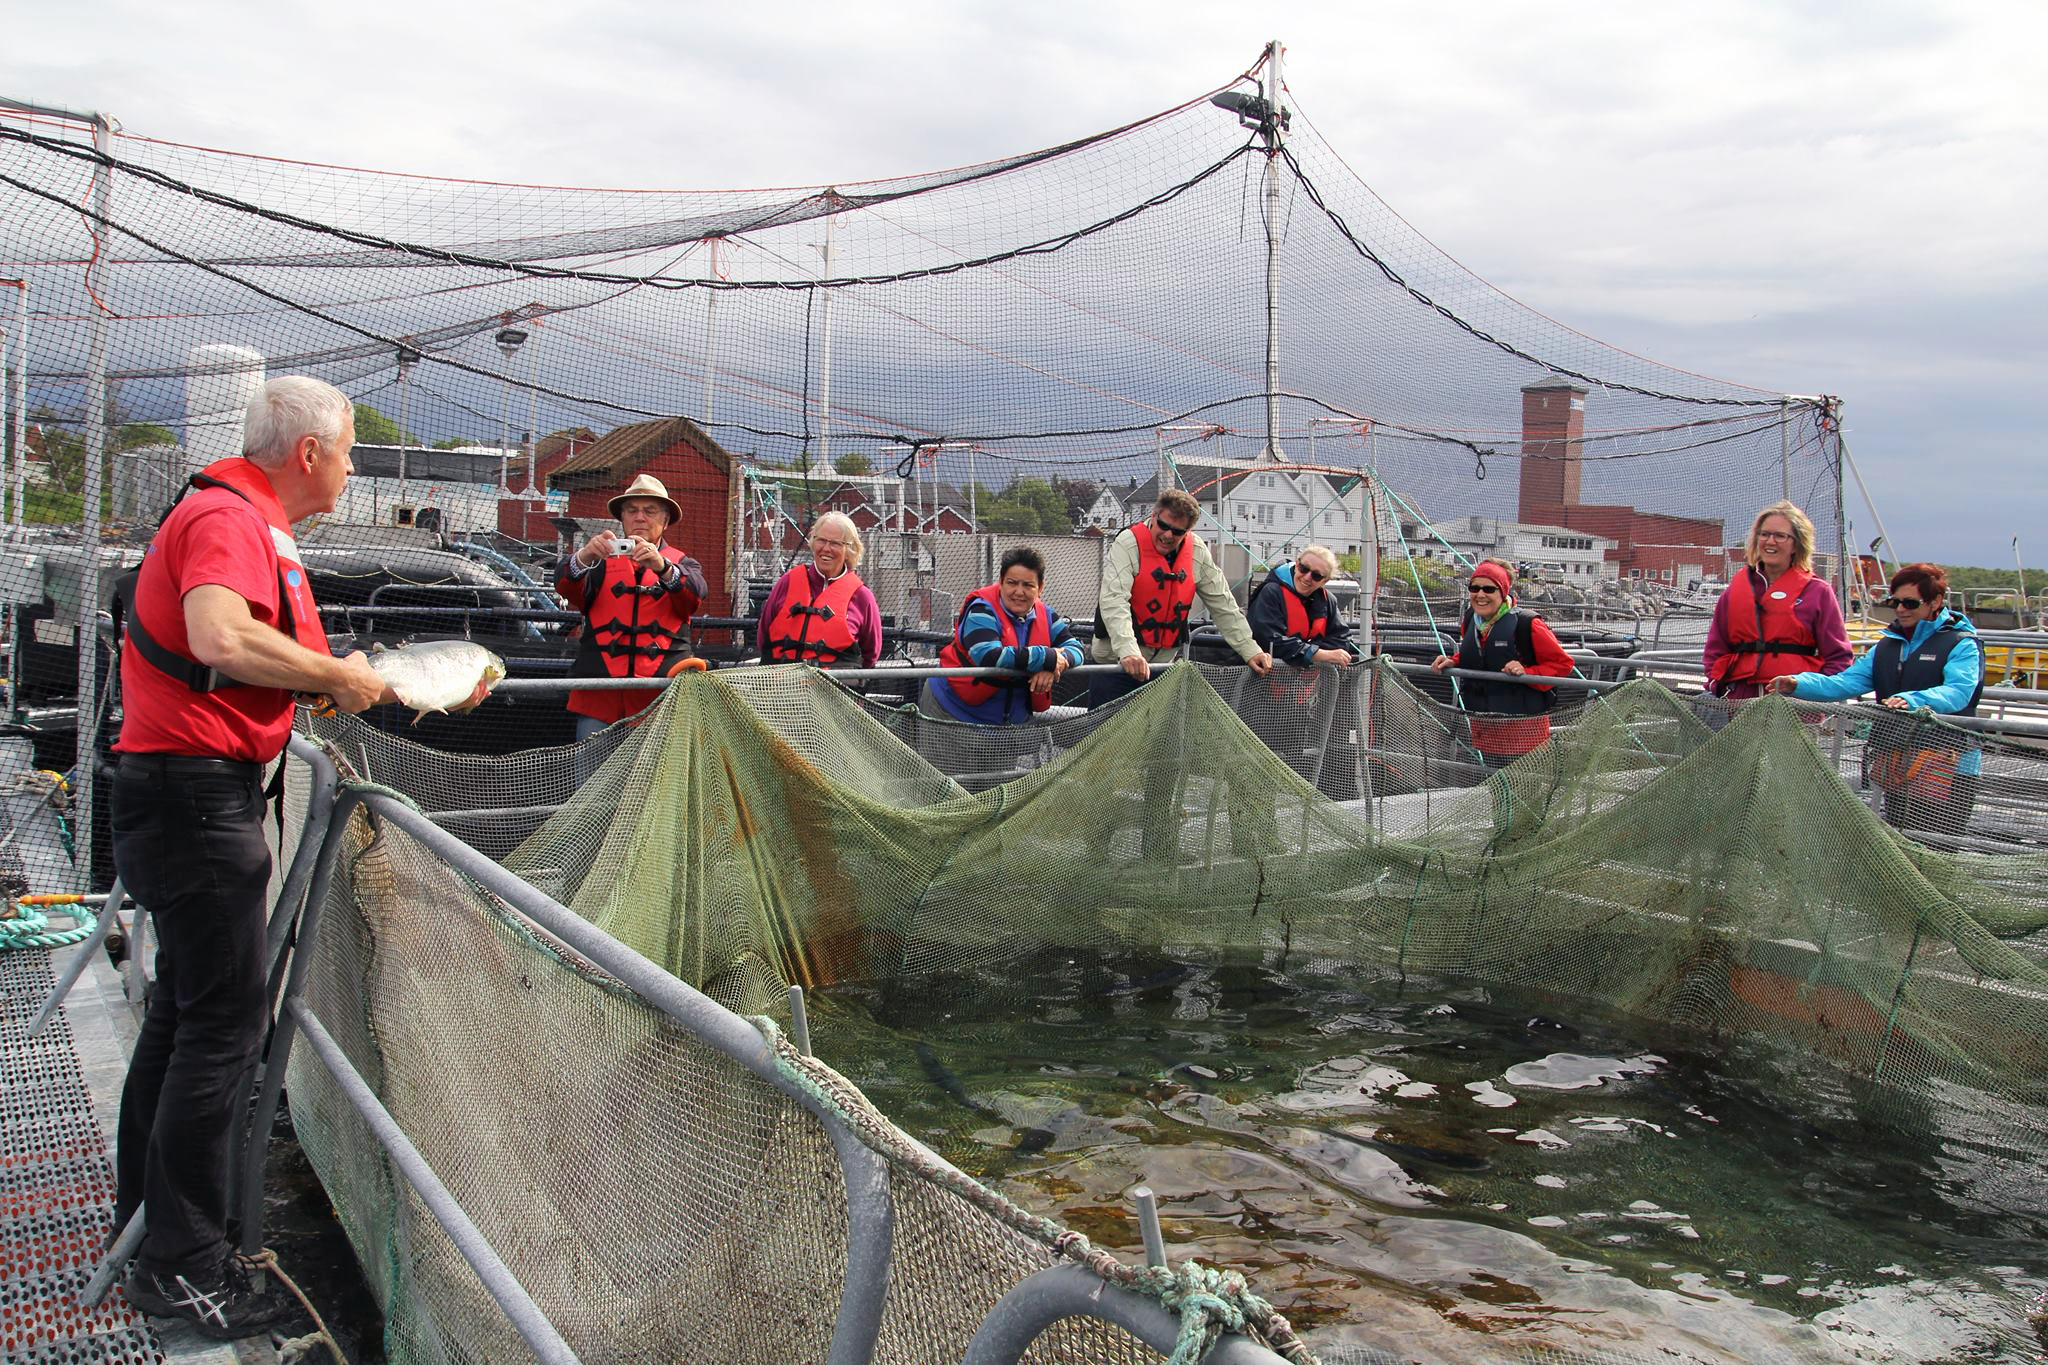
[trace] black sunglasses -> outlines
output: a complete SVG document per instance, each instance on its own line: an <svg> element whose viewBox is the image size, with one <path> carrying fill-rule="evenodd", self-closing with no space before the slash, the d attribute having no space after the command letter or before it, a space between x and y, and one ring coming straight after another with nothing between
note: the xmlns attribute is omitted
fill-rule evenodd
<svg viewBox="0 0 2048 1365"><path fill-rule="evenodd" d="M1489 583L1474 583L1468 589L1468 594L1496 594L1501 591L1496 584Z"/></svg>
<svg viewBox="0 0 2048 1365"><path fill-rule="evenodd" d="M1885 605L1892 608L1917 609L1923 605L1922 599L1910 597L1891 597L1886 600Z"/></svg>
<svg viewBox="0 0 2048 1365"><path fill-rule="evenodd" d="M1172 536L1186 536L1190 531L1192 527L1177 526L1166 522L1162 519L1154 518L1155 528L1159 531Z"/></svg>
<svg viewBox="0 0 2048 1365"><path fill-rule="evenodd" d="M1304 577L1319 581L1326 581L1329 575L1311 567L1298 563L1295 567L1295 577Z"/></svg>

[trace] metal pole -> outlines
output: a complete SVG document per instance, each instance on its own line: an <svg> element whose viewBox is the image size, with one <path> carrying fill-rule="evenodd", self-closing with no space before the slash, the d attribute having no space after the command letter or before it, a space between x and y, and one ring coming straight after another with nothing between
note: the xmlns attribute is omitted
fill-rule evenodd
<svg viewBox="0 0 2048 1365"><path fill-rule="evenodd" d="M822 322L818 447L821 463L830 464L830 395L831 381L834 291L826 289ZM826 238L823 248L823 280L833 278L836 217L834 212L826 216ZM828 191L828 197L837 198Z"/></svg>
<svg viewBox="0 0 2048 1365"><path fill-rule="evenodd" d="M706 289L703 398L702 403L702 425L708 430L712 422L714 409L715 381L717 365L717 332L716 307L721 290ZM720 239L714 237L710 243L710 279L719 279L719 265Z"/></svg>
<svg viewBox="0 0 2048 1365"><path fill-rule="evenodd" d="M11 472L13 497L13 525L23 525L25 515L27 378L29 364L27 288L26 280L18 282L15 335L16 363L13 375L13 441L15 457Z"/></svg>
<svg viewBox="0 0 2048 1365"><path fill-rule="evenodd" d="M12 425L8 422L9 400L12 386L7 383L8 369L7 365L9 333L7 328L0 328L0 447L9 447L0 450L0 454L10 454L19 449L6 439ZM0 490L12 490L11 468L12 460L0 460ZM14 524L20 524L17 517Z"/></svg>
<svg viewBox="0 0 2048 1365"><path fill-rule="evenodd" d="M1846 496L1843 476L1844 470L1854 480L1871 513L1885 548L1891 555L1895 572L1899 566L1896 551L1878 510L1854 463L1842 431L1839 400L1829 398L1827 411L1832 420L1832 434L1838 456L1836 464L1835 495L1840 558L1841 600L1845 603L1849 600L1850 580L1847 561L1849 552L1846 528Z"/></svg>
<svg viewBox="0 0 2048 1365"><path fill-rule="evenodd" d="M301 998L293 998L286 1003L302 1035L398 1171L467 1262L523 1341L539 1360L574 1365L580 1360L433 1170Z"/></svg>
<svg viewBox="0 0 2048 1365"><path fill-rule="evenodd" d="M537 416L538 400L537 377L538 334L539 326L536 321L533 349L529 353L529 427L527 433L527 491L530 497L537 492ZM522 539L524 539L525 526L522 519Z"/></svg>
<svg viewBox="0 0 2048 1365"><path fill-rule="evenodd" d="M100 504L106 446L108 327L108 310L96 301L92 308L85 402L85 465L83 483L83 573L75 635L78 655L76 759L72 786L81 829L87 832L77 847L78 880L82 889L92 890L93 769L96 757L98 718L97 622L100 608L99 557L102 528ZM95 239L105 246L111 195L110 120L100 116L93 123L93 144L102 159L94 179Z"/></svg>
<svg viewBox="0 0 2048 1365"><path fill-rule="evenodd" d="M1361 598L1359 622L1365 641L1365 653L1370 654L1378 651L1377 599L1380 571L1380 544L1378 531L1376 474L1369 471L1361 483L1361 559L1359 578Z"/></svg>
<svg viewBox="0 0 2048 1365"><path fill-rule="evenodd" d="M1269 44L1265 79L1267 160L1265 168L1265 387L1264 398L1265 442L1261 457L1269 461L1282 459L1277 439L1276 393L1279 380L1277 344L1277 259L1280 205L1280 191L1278 155L1281 139L1281 74L1282 44L1276 39Z"/></svg>
<svg viewBox="0 0 2048 1365"><path fill-rule="evenodd" d="M397 359L401 394L401 408L399 425L398 478L400 486L397 497L401 504L409 504L407 487L409 426L409 398L410 376L420 358L420 353L408 347L400 346Z"/></svg>
<svg viewBox="0 0 2048 1365"><path fill-rule="evenodd" d="M93 934L84 942L59 975L50 993L27 1028L26 1037L33 1038L46 1026L86 968L103 947L113 925L124 896L124 887L117 875L105 900L99 907L99 918Z"/></svg>
<svg viewBox="0 0 2048 1365"><path fill-rule="evenodd" d="M2012 545L2018 576L2018 607L2022 616L2021 627L2025 628L2024 614L2028 604L2024 566L2019 545L2019 537L2016 532L2012 538Z"/></svg>
<svg viewBox="0 0 2048 1365"><path fill-rule="evenodd" d="M1781 438L1781 501L1791 502L1790 453L1789 425L1790 421L1790 400L1782 400L1781 407L1780 434Z"/></svg>
<svg viewBox="0 0 2048 1365"><path fill-rule="evenodd" d="M511 374L512 352L502 348L504 357L502 374L503 388L501 403L501 439L498 464L498 492L501 500L509 490L508 468L510 447L509 438L509 405L511 401Z"/></svg>

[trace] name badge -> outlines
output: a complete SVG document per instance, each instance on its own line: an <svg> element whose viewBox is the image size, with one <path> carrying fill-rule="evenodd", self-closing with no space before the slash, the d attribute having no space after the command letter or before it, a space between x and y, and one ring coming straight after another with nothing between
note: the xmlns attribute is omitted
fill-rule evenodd
<svg viewBox="0 0 2048 1365"><path fill-rule="evenodd" d="M1781 600L1787 597L1787 593L1782 590L1774 590L1769 595L1772 599Z"/></svg>

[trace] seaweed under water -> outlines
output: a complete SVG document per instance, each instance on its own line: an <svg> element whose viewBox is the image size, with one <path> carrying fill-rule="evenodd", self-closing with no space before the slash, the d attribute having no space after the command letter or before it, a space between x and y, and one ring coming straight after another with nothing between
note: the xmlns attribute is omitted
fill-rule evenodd
<svg viewBox="0 0 2048 1365"><path fill-rule="evenodd" d="M970 1173L1115 1250L1140 1246L1128 1194L1141 1183L1157 1192L1173 1253L1239 1268L1325 1350L1365 1341L1418 1360L1586 1359L1901 1362L2036 1359L2042 1347L2026 1316L2048 1282L2048 1208L2032 1157L1968 1135L1986 1126L1956 1121L1987 1099L1952 1092L1878 1121L1852 1085L1826 1070L1721 1048L1709 1056L1621 1023L1466 983L1377 975L1339 966L1218 965L1154 955L1141 960L1064 955L985 974L836 988L812 1005L819 1053L860 1085L898 1124Z"/></svg>

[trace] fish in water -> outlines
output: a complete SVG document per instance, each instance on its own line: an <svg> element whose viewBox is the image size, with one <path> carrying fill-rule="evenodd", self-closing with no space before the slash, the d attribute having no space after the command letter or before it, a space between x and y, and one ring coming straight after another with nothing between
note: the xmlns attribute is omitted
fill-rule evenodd
<svg viewBox="0 0 2048 1365"><path fill-rule="evenodd" d="M370 665L383 676L401 703L415 710L414 725L425 715L465 711L479 704L506 673L504 660L487 648L469 641L433 641L373 652L369 657Z"/></svg>

